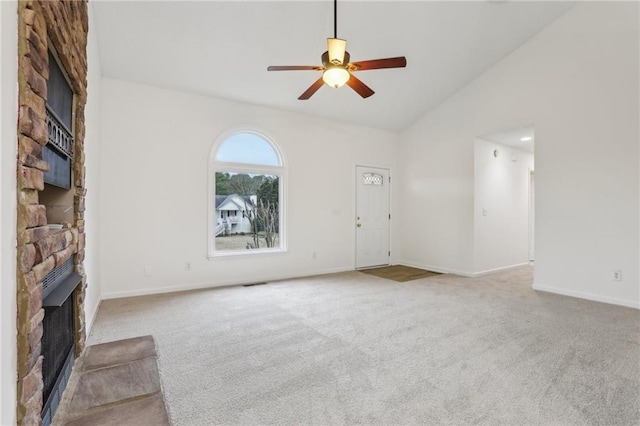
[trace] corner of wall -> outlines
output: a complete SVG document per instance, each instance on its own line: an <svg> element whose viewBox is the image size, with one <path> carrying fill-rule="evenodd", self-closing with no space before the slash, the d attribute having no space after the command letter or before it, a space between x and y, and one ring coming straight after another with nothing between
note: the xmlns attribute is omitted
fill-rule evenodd
<svg viewBox="0 0 640 426"><path fill-rule="evenodd" d="M85 151L86 179L87 193L86 197L87 209L85 213L87 232L87 243L85 263L88 283L86 297L86 321L87 333L90 333L103 296L100 275L100 210L100 171L101 113L102 75L93 5L90 1L88 6L89 20L89 28L87 48L87 54L89 66L87 79L88 87L88 94L85 114L86 130Z"/></svg>
<svg viewBox="0 0 640 426"><path fill-rule="evenodd" d="M0 303L0 376L0 425L16 424L16 377L17 365L16 342L16 244L16 191L17 119L18 80L17 73L18 40L17 27L17 0L0 1L0 140L2 144L0 151L0 232Z"/></svg>

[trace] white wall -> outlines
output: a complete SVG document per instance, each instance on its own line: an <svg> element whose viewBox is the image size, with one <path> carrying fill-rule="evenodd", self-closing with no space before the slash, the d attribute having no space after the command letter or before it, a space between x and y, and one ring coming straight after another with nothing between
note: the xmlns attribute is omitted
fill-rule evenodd
<svg viewBox="0 0 640 426"><path fill-rule="evenodd" d="M85 139L85 159L87 195L85 201L85 219L86 243L84 264L87 275L87 285L85 301L85 309L87 333L89 332L101 299L100 272L100 240L99 235L100 223L99 216L100 208L99 204L100 192L100 145L101 125L100 114L101 92L101 71L96 29L94 21L93 2L88 4L89 18L89 28L87 52L88 58L88 67L87 86L88 94L85 115L86 132Z"/></svg>
<svg viewBox="0 0 640 426"><path fill-rule="evenodd" d="M409 264L473 273L473 141L476 135L488 134L496 130L534 123L536 130L536 260L534 288L630 306L640 307L638 263L639 256L638 95L638 3L600 3L584 2L576 6L550 26L402 133L402 151L397 161L404 167L402 186L407 190L400 199L412 214L420 216L419 232L402 225L398 236L404 241L400 259ZM623 282L612 282L611 270L623 270Z"/></svg>
<svg viewBox="0 0 640 426"><path fill-rule="evenodd" d="M437 271L468 275L473 273L473 224L474 158L473 143L474 133L462 138L457 135L457 117L453 114L442 113L437 109L419 122L402 133L397 163L402 164L399 175L402 189L396 198L395 209L402 216L398 222L399 262L408 265Z"/></svg>
<svg viewBox="0 0 640 426"><path fill-rule="evenodd" d="M474 147L474 273L482 273L528 263L529 255L529 172L534 169L533 157L531 153L501 144L483 140L475 139ZM498 150L498 157L494 156L494 150Z"/></svg>
<svg viewBox="0 0 640 426"><path fill-rule="evenodd" d="M16 375L17 369L16 348L16 201L17 99L17 1L0 1L0 141L2 145L0 152L0 231L0 425L15 425L16 403Z"/></svg>
<svg viewBox="0 0 640 426"><path fill-rule="evenodd" d="M355 163L392 166L397 135L276 110L103 78L100 197L101 282L104 298L248 282L252 281L353 269L355 260L354 245ZM277 142L284 153L287 163L286 201L287 253L207 260L207 160L213 141L225 131L243 125L250 125L265 132ZM185 271L185 261L191 262L192 271ZM151 276L144 276L145 265L151 269Z"/></svg>

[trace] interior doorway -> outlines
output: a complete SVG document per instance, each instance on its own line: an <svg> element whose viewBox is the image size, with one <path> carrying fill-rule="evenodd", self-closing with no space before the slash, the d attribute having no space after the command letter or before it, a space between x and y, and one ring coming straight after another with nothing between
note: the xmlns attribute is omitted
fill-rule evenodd
<svg viewBox="0 0 640 426"><path fill-rule="evenodd" d="M534 174L534 126L523 126L499 131L478 137L474 142L474 273L480 274L531 263L534 258L534 240L535 228L534 203L535 199Z"/></svg>
<svg viewBox="0 0 640 426"><path fill-rule="evenodd" d="M355 219L356 239L356 269L360 269L388 265L390 256L390 169L360 166L356 166L356 215Z"/></svg>

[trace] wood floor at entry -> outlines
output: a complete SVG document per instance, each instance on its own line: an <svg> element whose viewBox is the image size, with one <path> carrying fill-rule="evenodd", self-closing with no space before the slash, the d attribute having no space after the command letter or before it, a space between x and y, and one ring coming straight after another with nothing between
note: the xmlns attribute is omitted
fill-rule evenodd
<svg viewBox="0 0 640 426"><path fill-rule="evenodd" d="M359 271L367 274L400 282L404 282L439 275L440 273L402 265L391 265L393 266L381 267L362 270Z"/></svg>

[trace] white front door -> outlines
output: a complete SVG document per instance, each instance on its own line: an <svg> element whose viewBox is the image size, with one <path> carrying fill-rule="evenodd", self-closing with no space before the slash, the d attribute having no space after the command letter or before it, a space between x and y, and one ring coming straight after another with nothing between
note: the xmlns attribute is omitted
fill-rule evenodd
<svg viewBox="0 0 640 426"><path fill-rule="evenodd" d="M390 216L390 174L388 169L356 166L356 219L355 223L356 229L356 269L388 265L390 254L389 250Z"/></svg>

